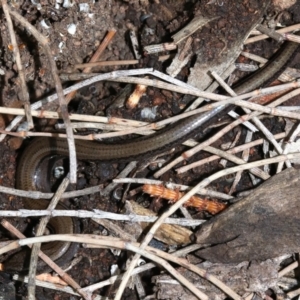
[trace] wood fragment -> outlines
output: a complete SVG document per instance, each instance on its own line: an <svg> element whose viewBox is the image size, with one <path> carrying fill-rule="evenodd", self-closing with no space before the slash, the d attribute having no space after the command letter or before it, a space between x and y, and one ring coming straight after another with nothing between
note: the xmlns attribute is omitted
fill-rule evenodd
<svg viewBox="0 0 300 300"><path fill-rule="evenodd" d="M213 246L198 251L197 255L212 262L231 263L238 263L243 261L260 260L264 260L285 254L299 251L300 241L298 237L300 226L300 203L299 199L300 187L300 170L289 168L269 179L244 199L228 208L225 212L217 216L204 224L196 234L196 242L202 244L212 244Z"/></svg>
<svg viewBox="0 0 300 300"><path fill-rule="evenodd" d="M209 18L211 17L196 16L189 24L172 36L172 38L174 42L176 45L180 43L182 41L190 36L196 31L204 26L208 23L218 18L219 17L215 17Z"/></svg>
<svg viewBox="0 0 300 300"><path fill-rule="evenodd" d="M186 228L176 225L166 224L162 224L159 229L155 234L155 238L167 244L172 245L183 244L190 243L190 237L192 233L191 231ZM146 215L151 216L156 215L155 213L150 210L145 208L133 201L130 201L131 207L133 211L137 214L142 215ZM149 227L150 224L142 221L141 226L143 230Z"/></svg>

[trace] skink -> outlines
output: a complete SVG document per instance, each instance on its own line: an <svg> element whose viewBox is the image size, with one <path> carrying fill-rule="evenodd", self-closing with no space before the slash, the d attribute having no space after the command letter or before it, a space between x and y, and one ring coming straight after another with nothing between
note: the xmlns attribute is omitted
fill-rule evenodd
<svg viewBox="0 0 300 300"><path fill-rule="evenodd" d="M223 110L227 106L223 105L216 108L209 112L199 115L192 116L166 128L153 135L128 141L117 144L104 144L95 142L83 141L76 141L76 151L78 159L109 161L126 161L137 160L146 157L150 157L168 150L188 139L199 127ZM41 161L45 158L52 155L56 155L69 156L67 141L57 138L35 138L23 152L18 163L16 184L18 189L27 190L36 190L35 179ZM255 89L261 86L271 78L274 78L283 68L298 48L298 44L291 42L287 42L278 52L273 59L257 72L248 78L234 89L237 94L245 93ZM75 250L70 243L64 242L54 242L43 245L42 249L54 260L72 255ZM69 233L76 231L76 225L72 218L66 217L51 219L51 224L56 234ZM30 209L44 209L47 205L48 201L44 200L37 200L25 199L24 206ZM6 264L11 269L12 265L22 266L18 253Z"/></svg>

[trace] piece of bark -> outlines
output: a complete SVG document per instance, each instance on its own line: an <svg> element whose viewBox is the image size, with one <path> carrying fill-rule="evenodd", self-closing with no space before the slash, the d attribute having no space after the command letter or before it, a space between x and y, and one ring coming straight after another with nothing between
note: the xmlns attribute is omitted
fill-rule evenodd
<svg viewBox="0 0 300 300"><path fill-rule="evenodd" d="M204 224L196 233L196 242L202 244L211 244L211 247L200 250L195 254L212 262L229 263L238 263L243 261L258 260L264 260L288 253L298 252L300 248L300 201L299 197L300 191L300 170L290 168L274 176L257 188L248 196L239 202L234 204L222 213Z"/></svg>
<svg viewBox="0 0 300 300"><path fill-rule="evenodd" d="M278 272L280 268L280 263L287 257L283 256L282 257L258 263L259 262L254 261L250 263L246 262L239 264L214 264L206 261L197 265L200 268L206 270L208 274L216 277L244 299L249 293L254 292L257 294L262 294L269 289L271 289L276 293L282 293L281 287L278 285L279 279ZM196 300L197 298L188 290L177 282L171 275L165 274L161 274L152 277L152 282L155 285L153 289L156 293L156 299L163 300L167 299L170 300ZM186 278L200 290L204 292L210 299L219 300L229 299L228 298L225 293L206 279L201 277L196 274L181 267L176 270Z"/></svg>
<svg viewBox="0 0 300 300"><path fill-rule="evenodd" d="M179 245L186 244L190 243L190 237L193 232L186 228L178 225L170 224L162 224L158 230L155 233L154 238L168 245ZM157 214L133 201L128 201L126 207L127 209L127 213L134 213L138 215L151 216L157 216ZM145 222L139 222L140 225L143 231L148 229L154 224ZM129 227L125 230L130 231L130 227L132 227L132 223L128 222L123 222L128 224Z"/></svg>
<svg viewBox="0 0 300 300"><path fill-rule="evenodd" d="M199 30L193 35L194 41L201 41L201 46L196 49L197 60L190 70L190 74L188 78L188 83L200 89L205 89L212 83L213 79L210 72L214 71L220 75L237 59L242 48L243 42L250 32L260 21L270 2L269 0L260 1L254 0L246 1L242 3L238 3L234 0L228 0L225 5L221 7L217 5L209 5L204 1L198 1L196 8L196 19L198 13L207 17L217 17L217 19L211 22L203 30Z"/></svg>

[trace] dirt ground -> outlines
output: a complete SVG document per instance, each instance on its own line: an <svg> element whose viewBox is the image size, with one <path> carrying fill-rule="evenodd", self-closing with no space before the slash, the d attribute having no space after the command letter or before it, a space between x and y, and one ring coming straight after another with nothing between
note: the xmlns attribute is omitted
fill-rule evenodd
<svg viewBox="0 0 300 300"><path fill-rule="evenodd" d="M172 41L171 36L190 22L193 17L201 14L211 16L218 15L220 19L193 33L192 55L187 65L181 70L176 78L185 82L189 80L190 68L197 64L200 56L204 65L218 64L225 52L235 46L236 39L246 34L246 30L241 24L241 18L250 22L257 11L261 13L261 1L247 0L243 1L243 5L228 0L221 1L171 0L149 1L126 0L122 1L110 0L85 2L81 0L72 2L15 0L8 3L48 39L54 60L60 73L81 73L74 65L88 62L105 37L108 31L115 28L116 34L101 56L100 61L135 60L133 49L128 32L133 29L137 35L142 56L137 65L111 66L93 67L92 72L106 73L111 71L151 67L162 72L171 64L176 50L166 51L162 54L171 54L171 58L162 62L157 60L157 55L147 55L142 48L152 44L168 43ZM154 122L176 115L184 110L192 101L192 97L184 97L179 93L148 87L136 108L111 107L112 103L123 90L126 84L107 81L103 81L80 89L69 105L69 113L75 113L102 116L106 115L148 122ZM14 23L31 104L54 93L55 89L45 51L27 31L18 23ZM168 206L167 201L151 197L141 191L137 185L128 186L124 184L118 186L108 195L104 197L98 193L66 200L66 204L73 210L89 210L98 209L115 213L120 212L124 205L123 193L130 189L137 189L136 195L127 194L126 199L134 200L158 213ZM81 257L68 273L83 287L109 278L111 274L111 266L117 263L122 270L128 254L117 255L108 249L89 249L80 247L75 257ZM20 81L4 13L1 10L1 47L0 68L2 84L0 94L1 106L18 108L22 106ZM122 163L114 163L79 161L76 190L99 185L104 188L123 170L126 164ZM0 186L14 187L18 156L31 140L8 136L0 143ZM163 181L192 186L223 168L218 159L180 174L171 169L158 179ZM277 16L283 26L300 23L300 2L282 1L283 7L274 6L274 1L262 15ZM179 144L174 151L159 158L157 162L148 163L146 168L139 167L141 171L131 173L132 177L153 179L153 175L161 165L170 162L187 148ZM243 50L268 58L279 48L279 42L268 40L246 45ZM154 293L156 283L152 277L160 274L161 269L157 268L141 274L140 279L147 295L155 295L153 299L176 299ZM236 146L244 143L247 130L240 125L215 142L212 146L219 148L231 142L240 134ZM79 299L79 297L47 288L37 287L36 299ZM22 198L0 192L0 210L16 210L23 207ZM217 132L222 124L227 124L231 119L227 116L221 116L216 123L204 128L193 137L202 141ZM104 227L87 218L80 220L80 233L108 234ZM285 131L286 121L280 117L265 117L262 122L274 134ZM235 176L225 176L208 185L212 190L228 194ZM233 197L254 187L248 172L243 172L240 180L233 192ZM36 132L55 131L54 126L45 119L34 119ZM27 294L27 284L14 281L16 299L25 299ZM193 219L209 220L213 215L190 207L189 212ZM261 145L251 148L249 161L253 161L265 158ZM202 151L190 159L179 164L176 168L211 156L208 152ZM101 296L114 297L117 286L97 290ZM29 219L10 219L22 232L27 227ZM136 290L127 288L122 299L140 299ZM260 291L256 294L267 299L278 299L274 290ZM13 117L0 114L0 129L4 130ZM143 108L155 107L155 116L141 116ZM289 67L299 68L300 64L299 52L289 63ZM11 274L0 273L0 283L7 284L11 282ZM76 132L82 135L99 132L95 129L80 129ZM300 97L294 97L285 105L299 105ZM10 235L3 228L0 233L2 240L11 239ZM235 71L235 81L249 73L240 71ZM130 135L124 137L112 138L110 142L126 140L136 135ZM237 62L252 64L250 60L239 55ZM160 242L152 244L168 251L169 246ZM47 110L57 109L56 103L43 107ZM253 140L261 138L262 133L254 133ZM62 82L64 88L73 83L66 80ZM199 259L189 257L190 261L198 263ZM234 163L228 162L226 167L232 167ZM180 211L173 217L182 217ZM5 261L8 255L4 255L0 261ZM224 295L219 297L214 299L225 299Z"/></svg>

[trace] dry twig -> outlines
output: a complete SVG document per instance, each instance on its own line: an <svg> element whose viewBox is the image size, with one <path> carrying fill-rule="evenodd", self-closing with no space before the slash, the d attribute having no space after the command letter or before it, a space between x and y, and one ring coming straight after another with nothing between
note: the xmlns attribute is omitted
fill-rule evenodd
<svg viewBox="0 0 300 300"><path fill-rule="evenodd" d="M141 244L139 249L144 250L147 245L151 240L158 229L164 221L164 219L168 217L172 214L182 205L196 193L198 189L202 188L206 186L218 178L241 170L245 170L253 167L257 167L265 164L278 162L293 158L300 158L300 153L295 154L280 155L274 158L258 161L246 164L236 167L229 168L225 170L217 172L211 176L202 181L186 194L172 206L170 208L167 212L163 213L160 217L154 224L143 240ZM116 297L120 298L124 290L129 279L130 275L134 268L140 256L139 254L135 254L127 270L121 283L118 291Z"/></svg>
<svg viewBox="0 0 300 300"><path fill-rule="evenodd" d="M136 252L157 263L161 265L173 275L180 282L185 286L200 299L207 300L209 299L204 293L199 290L178 272L168 263L163 259L154 255L147 251L143 250L132 244L128 242L124 242L111 237L104 237L92 235L69 235L59 234L57 235L51 235L25 239L13 242L7 246L0 249L0 254L6 253L7 251L15 249L19 247L35 243L55 241L56 240L71 241L79 243L93 244L122 249L130 251ZM156 251L151 251L154 253Z"/></svg>
<svg viewBox="0 0 300 300"><path fill-rule="evenodd" d="M175 256L154 248L147 246L143 249L139 248L140 244L125 242L117 238L111 237L105 237L94 235L84 235L60 234L58 235L52 235L30 238L15 241L0 249L0 254L2 254L19 247L35 243L55 241L67 241L81 243L88 245L95 245L107 248L107 247L121 249L135 252L155 262L160 264L168 270L177 280L185 285L189 289L199 297L199 299L207 299L203 293L198 290L191 284L179 273L164 261L168 260L184 267L188 269L213 283L233 299L240 300L242 299L238 295L222 282L215 277L209 274L206 270L198 268L194 265L189 263L184 259L180 259ZM194 246L192 249L195 250ZM82 290L88 289L86 288Z"/></svg>
<svg viewBox="0 0 300 300"><path fill-rule="evenodd" d="M80 290L81 288L74 280L57 265L46 255L41 251L40 251L38 255L64 280L66 282L76 291L83 296L83 297L88 298L88 296L85 292ZM2 219L1 223L4 227L16 236L21 239L26 239L26 237L7 221ZM33 246L28 246L31 247Z"/></svg>
<svg viewBox="0 0 300 300"><path fill-rule="evenodd" d="M281 33L285 33L295 31L300 29L300 24L296 24L291 26L290 26L276 30L276 32ZM247 44L255 42L269 38L269 36L264 34L256 36L247 39L244 44L246 45Z"/></svg>
<svg viewBox="0 0 300 300"><path fill-rule="evenodd" d="M37 267L38 255L40 251L41 243L36 243L38 244L33 245L31 254L30 258L30 262L28 280L28 298L31 300L35 300L35 279ZM48 209L50 211L54 209L58 203L60 199L62 194L65 190L69 184L69 180L68 176L64 178L64 179L57 190L57 191L52 199L49 204ZM44 216L40 221L37 229L36 236L40 236L43 235L51 216Z"/></svg>
<svg viewBox="0 0 300 300"><path fill-rule="evenodd" d="M30 110L30 106L29 95L27 88L25 76L24 71L22 65L19 49L16 38L11 18L9 12L9 8L6 0L2 0L2 6L6 19L7 19L7 23L12 45L18 71L21 86L22 100L24 106L27 123L27 129L29 130L33 128L33 122Z"/></svg>
<svg viewBox="0 0 300 300"><path fill-rule="evenodd" d="M94 54L90 60L90 63L94 63L98 61L101 56L103 52L106 48L113 38L116 32L116 30L115 29L111 29L107 34L103 41L102 42L99 46L97 50ZM75 96L77 92L77 90L75 90L66 95L66 103L69 103ZM92 68L90 65L89 67L85 67L83 71L82 72L86 74L91 72Z"/></svg>
<svg viewBox="0 0 300 300"><path fill-rule="evenodd" d="M63 90L64 95L69 93L80 88L102 80L107 80L105 79L113 78L118 76L131 75L137 75L144 74L152 70L153 69L140 69L138 70L114 71L109 73L103 74L98 75L78 83L70 87ZM54 93L54 95L49 96L31 105L31 110L35 110L42 107L42 106L46 104L54 101L58 99L58 95ZM19 124L23 117L19 116L14 119L6 128L7 131L11 131L15 126ZM0 139L0 143L4 139L6 135L5 134L1 134Z"/></svg>
<svg viewBox="0 0 300 300"><path fill-rule="evenodd" d="M233 122L224 128L212 137L204 142L203 142L194 148L189 150L185 152L179 157L170 163L159 171L154 174L155 178L160 176L165 172L180 162L193 155L199 151L204 149L204 148L212 143L221 137L227 132L236 126L242 123L247 120L249 120L260 115L260 113L258 112L253 112L249 114L242 116L237 120ZM280 98L268 105L269 108L272 109L272 107L278 106L280 104L284 102L298 94L300 94L300 89L297 89L293 91Z"/></svg>
<svg viewBox="0 0 300 300"><path fill-rule="evenodd" d="M29 23L26 19L16 12L9 9L10 15L29 31L44 48L47 55L52 75L55 85L56 90L58 97L62 119L63 119L66 126L66 131L68 138L68 142L70 162L70 182L75 183L77 178L76 176L77 166L75 146L73 135L73 131L71 126L68 112L67 108L67 104L65 100L61 83L58 75L58 71L50 49L48 40L40 33L36 29L36 28Z"/></svg>
<svg viewBox="0 0 300 300"><path fill-rule="evenodd" d="M3 211L0 211L0 217L16 217L25 218L46 216L51 217L65 216L72 217L81 218L104 219L108 219L116 221L142 222L152 223L156 221L158 217L154 216L149 216L130 214L127 215L112 213L96 209L94 211L76 210L39 210L29 210L21 209L17 211L11 211L7 210ZM165 224L173 224L183 226L197 226L206 221L202 220L186 220L186 218L169 218L165 220Z"/></svg>

